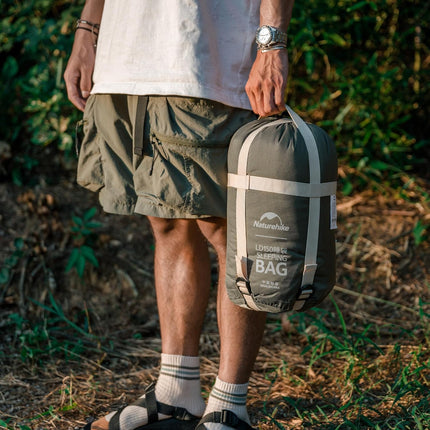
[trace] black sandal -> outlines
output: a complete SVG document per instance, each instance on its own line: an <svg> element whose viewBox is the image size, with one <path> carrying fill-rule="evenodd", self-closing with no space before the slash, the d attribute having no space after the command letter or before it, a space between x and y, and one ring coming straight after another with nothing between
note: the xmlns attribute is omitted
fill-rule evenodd
<svg viewBox="0 0 430 430"><path fill-rule="evenodd" d="M197 423L200 418L190 413L185 408L171 406L157 401L155 395L155 385L153 382L145 391L145 397L139 399L131 404L137 406L145 408L148 414L148 423L133 430L167 430L171 429L184 430L194 430ZM121 430L119 422L121 413L127 405L117 411L112 417L109 422L109 430ZM158 417L158 413L170 416L170 418L159 420ZM87 423L83 429L84 430L91 430L91 423Z"/></svg>
<svg viewBox="0 0 430 430"><path fill-rule="evenodd" d="M236 414L229 410L223 410L220 412L213 412L206 415L202 417L195 430L205 430L204 423L218 423L223 424L231 428L241 430L255 430L247 423L239 418Z"/></svg>

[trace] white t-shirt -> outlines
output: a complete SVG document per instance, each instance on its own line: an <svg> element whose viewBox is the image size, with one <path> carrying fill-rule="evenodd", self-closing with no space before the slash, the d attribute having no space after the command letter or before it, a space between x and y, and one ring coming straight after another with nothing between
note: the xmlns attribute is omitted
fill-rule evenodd
<svg viewBox="0 0 430 430"><path fill-rule="evenodd" d="M92 93L117 93L139 95L176 95L211 99L231 106L250 109L250 104L245 91L245 85L256 54L255 32L259 24L260 0L105 0L97 49L95 69L93 77L94 83Z"/></svg>

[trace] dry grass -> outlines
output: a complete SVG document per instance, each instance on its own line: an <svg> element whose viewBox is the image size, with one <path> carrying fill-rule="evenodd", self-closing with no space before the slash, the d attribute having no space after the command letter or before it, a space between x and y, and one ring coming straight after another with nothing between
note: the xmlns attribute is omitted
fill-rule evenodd
<svg viewBox="0 0 430 430"><path fill-rule="evenodd" d="M13 251L12 238L23 237L28 251L15 268L15 275L2 295L0 334L2 348L0 354L0 419L6 429L71 429L83 425L88 417L101 415L141 394L142 388L157 377L160 345L152 277L152 244L145 220L139 217L115 217L100 213L96 218L104 224L92 243L101 267L87 269L83 283L73 272L65 276L64 270L72 240L68 226L71 211L78 213L95 204L94 197L82 191L62 187L47 188L42 195L24 193L11 187L2 190L9 203L1 208L3 234L0 238L0 262ZM429 243L425 241L417 245L417 220L429 224L429 210L422 201L410 202L364 193L339 202L338 267L338 283L331 300L327 300L320 310L300 314L270 317L264 342L253 373L249 395L250 412L254 425L260 429L344 428L417 429L430 427L430 323ZM218 353L215 307L211 301L201 340L203 388L206 396L217 373ZM62 319L38 305L33 300L50 307L50 293L68 320ZM67 321L71 321L93 334L86 336L76 331Z"/></svg>

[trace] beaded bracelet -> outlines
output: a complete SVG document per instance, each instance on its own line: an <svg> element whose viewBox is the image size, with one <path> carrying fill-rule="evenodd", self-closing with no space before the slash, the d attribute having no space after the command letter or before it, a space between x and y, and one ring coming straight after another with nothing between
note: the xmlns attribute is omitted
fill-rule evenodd
<svg viewBox="0 0 430 430"><path fill-rule="evenodd" d="M92 30L96 29L99 30L100 28L100 24L95 24L89 21L82 19L78 19L76 22L76 28L84 28L79 26L81 25L79 24L85 24L91 27Z"/></svg>
<svg viewBox="0 0 430 430"><path fill-rule="evenodd" d="M96 37L98 36L98 32L96 32L92 29L85 27L78 27L80 26L76 27L76 31L82 29L80 30L85 30L90 32L96 36Z"/></svg>
<svg viewBox="0 0 430 430"><path fill-rule="evenodd" d="M266 47L259 47L256 49L263 53L270 51L276 50L287 49L287 46L284 44L278 44L274 45Z"/></svg>

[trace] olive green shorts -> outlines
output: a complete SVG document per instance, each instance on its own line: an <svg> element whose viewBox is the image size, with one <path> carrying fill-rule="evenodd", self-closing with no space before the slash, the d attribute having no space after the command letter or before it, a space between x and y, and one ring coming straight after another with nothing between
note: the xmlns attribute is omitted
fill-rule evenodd
<svg viewBox="0 0 430 430"><path fill-rule="evenodd" d="M99 191L99 198L104 211L123 215L135 213L164 218L198 218L214 216L226 217L227 151L231 136L241 125L257 118L251 111L226 106L220 103L204 99L182 97L111 95L98 94L89 96L84 114L83 137L79 151L77 183L93 191Z"/></svg>

